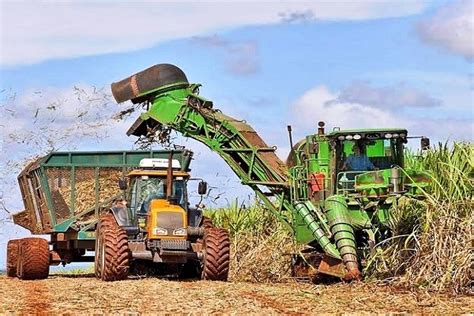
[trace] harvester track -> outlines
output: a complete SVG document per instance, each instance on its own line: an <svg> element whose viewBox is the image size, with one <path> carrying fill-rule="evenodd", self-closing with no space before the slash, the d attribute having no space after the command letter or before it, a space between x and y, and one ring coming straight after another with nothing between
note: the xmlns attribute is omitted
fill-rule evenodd
<svg viewBox="0 0 474 316"><path fill-rule="evenodd" d="M48 242L42 238L25 238L20 240L18 259L17 274L18 278L25 280L45 279L49 276L50 255Z"/></svg>
<svg viewBox="0 0 474 316"><path fill-rule="evenodd" d="M7 272L7 276L11 277L15 277L17 273L17 269L18 257L19 250L20 240L16 239L18 240L12 240L8 241L7 248L7 266L6 264Z"/></svg>
<svg viewBox="0 0 474 316"><path fill-rule="evenodd" d="M226 230L217 228L211 228L206 230L204 238L204 250L205 254L204 258L203 279L217 281L227 281L229 272L230 256L230 241L229 234Z"/></svg>
<svg viewBox="0 0 474 316"><path fill-rule="evenodd" d="M129 259L130 253L128 243L128 238L126 232L118 226L115 220L111 214L107 214L102 216L97 228L97 234L95 268L96 276L105 281L113 281L126 279L129 273Z"/></svg>

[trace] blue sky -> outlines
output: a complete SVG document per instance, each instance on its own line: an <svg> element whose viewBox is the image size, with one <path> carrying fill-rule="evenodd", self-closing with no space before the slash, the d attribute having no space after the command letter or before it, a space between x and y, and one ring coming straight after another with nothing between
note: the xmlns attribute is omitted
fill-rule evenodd
<svg viewBox="0 0 474 316"><path fill-rule="evenodd" d="M1 115L2 141L1 202L12 213L21 209L21 198L15 183L15 176L25 159L45 152L53 145L63 150L131 149L135 139L126 137L125 132L138 113L124 121L109 119L116 112L125 108L130 104L117 105L108 98L110 84L157 63L174 63L185 71L190 81L203 84L200 94L214 101L215 106L227 113L250 122L269 144L278 146L280 158L286 157L288 150L286 125L292 124L296 139L312 132L319 120L326 120L328 127L406 127L412 134L429 136L436 141L473 140L474 75L473 66L474 52L473 1L300 1L242 1L175 2L145 1L138 4L124 1L1 2ZM178 138L178 142L196 151L194 175L206 178L210 184L227 193L215 205L225 204L236 196L245 199L250 195L219 157L195 142ZM93 87L100 89L103 99L91 101L80 100L74 87L80 87L84 94L93 94ZM26 233L8 222L0 225L0 235L19 236ZM0 219L9 217L5 211L0 210ZM3 250L0 242L0 258Z"/></svg>

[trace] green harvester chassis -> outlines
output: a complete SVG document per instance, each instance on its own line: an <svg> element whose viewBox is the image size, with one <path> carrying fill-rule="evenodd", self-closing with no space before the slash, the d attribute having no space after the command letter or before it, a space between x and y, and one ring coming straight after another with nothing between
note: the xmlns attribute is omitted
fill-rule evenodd
<svg viewBox="0 0 474 316"><path fill-rule="evenodd" d="M118 103L128 100L146 105L147 111L141 114L127 134L138 136L149 135L151 131L158 131L164 128L171 128L204 144L223 158L243 183L251 187L269 210L293 232L297 242L308 245L306 263L310 263L318 272L347 279L360 278L360 261L375 243L390 236L388 224L391 210L402 196L419 197L423 187L429 186L429 177L423 173L403 170L403 145L406 141L407 131L403 129L376 129L343 131L337 130L326 135L321 124L317 134L311 135L294 145L287 163L282 162L275 153L276 148L266 144L251 126L245 122L226 115L213 107L213 103L198 95L200 84L189 84L185 75L179 68L168 64L160 64L152 67L112 85L112 91ZM396 165L388 165L383 169L356 174L353 179L346 180L350 173L340 172L340 157L350 153L350 141L358 138L368 144L367 156L386 164L386 153L390 151L396 159Z"/></svg>

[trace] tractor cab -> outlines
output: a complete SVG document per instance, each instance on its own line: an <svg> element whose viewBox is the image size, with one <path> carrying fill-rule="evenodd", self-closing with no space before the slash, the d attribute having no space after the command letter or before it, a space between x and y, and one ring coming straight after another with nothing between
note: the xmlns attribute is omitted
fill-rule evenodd
<svg viewBox="0 0 474 316"><path fill-rule="evenodd" d="M356 192L356 179L362 179L361 175L369 173L375 182L386 182L384 170L390 170L394 168L404 168L403 155L404 145L407 141L407 131L403 129L391 129L387 130L356 130L334 131L327 136L333 141L335 152L334 152L336 175L334 186L337 193Z"/></svg>
<svg viewBox="0 0 474 316"><path fill-rule="evenodd" d="M190 176L188 172L181 170L181 166L179 161L174 159L158 159L148 158L140 161L140 169L133 170L128 174L129 182L129 189L127 193L127 201L129 201L129 212L134 226L145 232L144 237L147 239L178 238L184 238L189 224L195 224L188 221L188 204L186 184Z"/></svg>
<svg viewBox="0 0 474 316"><path fill-rule="evenodd" d="M111 209L99 219L96 230L96 275L104 280L116 280L125 278L130 271L141 274L144 270L162 275L186 278L200 278L212 280L226 280L228 276L229 258L229 236L226 230L214 227L211 220L203 215L202 209L197 206L193 208L188 204L187 184L190 179L189 169L190 153L180 160L173 157L184 157L170 150L168 158L145 158L140 161L139 168L129 172L128 179L119 179L119 186L124 192L125 199L117 199ZM117 256L104 250L112 246L108 242L122 245ZM207 183L201 180L198 187L198 192L201 196L207 192ZM122 263L115 258L123 258ZM112 265L114 269L105 269Z"/></svg>
<svg viewBox="0 0 474 316"><path fill-rule="evenodd" d="M189 177L188 173L180 171L173 173L171 195L167 196L168 185L166 171L156 170L133 170L128 176L130 180L131 188L129 192L130 210L135 214L147 214L149 211L153 200L164 200L174 205L178 205L187 210L187 201L186 182Z"/></svg>

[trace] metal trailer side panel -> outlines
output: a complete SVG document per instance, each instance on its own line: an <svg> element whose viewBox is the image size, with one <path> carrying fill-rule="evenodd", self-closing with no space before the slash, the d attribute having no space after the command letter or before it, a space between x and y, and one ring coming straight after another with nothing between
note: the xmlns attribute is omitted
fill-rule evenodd
<svg viewBox="0 0 474 316"><path fill-rule="evenodd" d="M94 228L101 208L109 205L116 196L122 192L118 189L117 180L122 177L130 170L139 166L139 162L144 158L159 158L168 159L171 151L165 150L158 151L111 151L89 152L53 152L28 164L18 176L18 180L25 208L25 211L14 215L14 222L26 228L35 234L56 233L70 231L76 231L78 236L84 236L88 239L93 238L87 231ZM189 171L189 165L192 158L192 152L185 150L174 150L173 159L179 160L183 171Z"/></svg>

